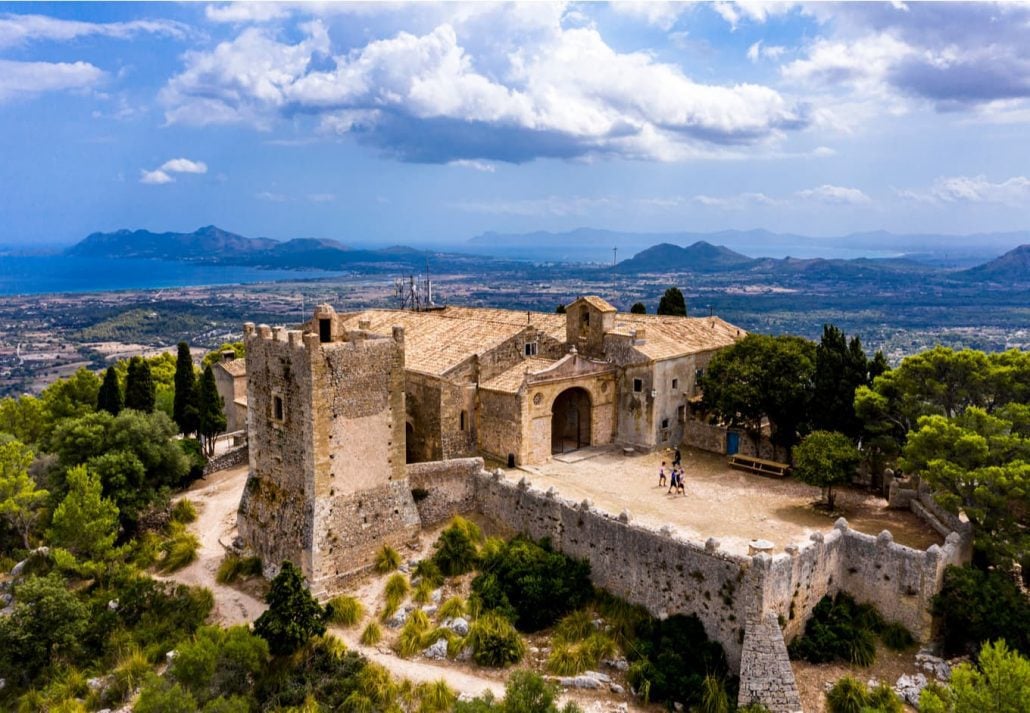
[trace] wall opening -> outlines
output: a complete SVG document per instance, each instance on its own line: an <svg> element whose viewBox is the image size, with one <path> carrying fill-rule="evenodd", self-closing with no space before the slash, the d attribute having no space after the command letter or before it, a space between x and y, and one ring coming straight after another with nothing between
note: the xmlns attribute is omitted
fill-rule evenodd
<svg viewBox="0 0 1030 713"><path fill-rule="evenodd" d="M468 412L463 409L460 413L459 426L461 431L465 431L468 430Z"/></svg>
<svg viewBox="0 0 1030 713"><path fill-rule="evenodd" d="M643 391L643 380L639 378L633 378L633 392L639 393Z"/></svg>
<svg viewBox="0 0 1030 713"><path fill-rule="evenodd" d="M331 342L332 338L331 333L331 319L327 318L321 318L319 321L319 336L321 344Z"/></svg>
<svg viewBox="0 0 1030 713"><path fill-rule="evenodd" d="M552 406L552 454L570 452L591 444L591 401L589 393L584 388L574 387L559 393Z"/></svg>
<svg viewBox="0 0 1030 713"><path fill-rule="evenodd" d="M414 448L414 429L412 423L406 421L405 428L405 457L406 463L412 463L417 462L417 459Z"/></svg>
<svg viewBox="0 0 1030 713"><path fill-rule="evenodd" d="M283 401L280 396L274 396L273 401L273 415L276 421L280 421L284 420L284 410Z"/></svg>

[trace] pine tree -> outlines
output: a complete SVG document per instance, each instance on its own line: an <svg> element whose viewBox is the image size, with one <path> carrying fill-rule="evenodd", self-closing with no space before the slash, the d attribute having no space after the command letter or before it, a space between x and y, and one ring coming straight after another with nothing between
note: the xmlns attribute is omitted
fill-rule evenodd
<svg viewBox="0 0 1030 713"><path fill-rule="evenodd" d="M630 311L633 314L646 314L646 306L641 302L636 302L631 306Z"/></svg>
<svg viewBox="0 0 1030 713"><path fill-rule="evenodd" d="M117 415L123 408L123 398L116 371L113 366L107 369L100 389L98 393L97 406L97 410L103 410L108 412L113 415Z"/></svg>
<svg viewBox="0 0 1030 713"><path fill-rule="evenodd" d="M186 436L198 430L199 411L197 404L196 379L189 345L184 341L178 344L178 351L174 381L174 388L173 417L181 432Z"/></svg>
<svg viewBox="0 0 1030 713"><path fill-rule="evenodd" d="M670 287L665 292L660 300L658 308L656 313L659 315L686 316L687 314L685 299L681 291L676 287Z"/></svg>
<svg viewBox="0 0 1030 713"><path fill-rule="evenodd" d="M199 432L204 442L205 454L210 458L214 453L214 436L224 431L227 422L225 417L223 400L218 392L212 369L210 365L205 368L200 381L198 397L198 418Z"/></svg>
<svg viewBox="0 0 1030 713"><path fill-rule="evenodd" d="M125 397L125 408L137 410L148 414L154 410L156 399L156 388L152 378L149 365L142 357L133 357L130 361L128 368Z"/></svg>
<svg viewBox="0 0 1030 713"><path fill-rule="evenodd" d="M284 561L279 573L273 580L265 599L270 607L255 621L254 632L268 642L270 651L276 655L288 655L301 648L311 637L325 633L325 611L311 595L305 585L305 580L299 569L289 561Z"/></svg>

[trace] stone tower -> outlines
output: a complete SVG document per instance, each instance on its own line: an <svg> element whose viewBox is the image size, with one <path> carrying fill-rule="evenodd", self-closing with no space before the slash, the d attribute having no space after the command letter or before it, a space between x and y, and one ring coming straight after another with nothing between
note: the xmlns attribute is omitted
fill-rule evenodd
<svg viewBox="0 0 1030 713"><path fill-rule="evenodd" d="M331 594L343 580L371 564L375 551L384 544L396 546L416 537L420 521L405 475L404 329L395 328L389 337L360 330L344 332L332 307L321 304L303 331L244 324L248 378L248 432L250 472L238 514L239 532L247 547L261 557L267 574L274 574L285 559L300 566L315 593Z"/></svg>

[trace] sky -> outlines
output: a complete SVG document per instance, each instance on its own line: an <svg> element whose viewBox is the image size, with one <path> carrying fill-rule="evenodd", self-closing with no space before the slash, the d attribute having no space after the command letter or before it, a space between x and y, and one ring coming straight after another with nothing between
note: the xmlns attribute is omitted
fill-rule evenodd
<svg viewBox="0 0 1030 713"><path fill-rule="evenodd" d="M811 235L838 235L873 230L950 234L1030 230L1030 3L758 3L735 3L118 3L0 4L0 244L73 242L92 232L131 228L185 232L210 223L247 236L332 238L348 243L460 242L483 232L563 231L583 226L640 232L765 229Z"/></svg>

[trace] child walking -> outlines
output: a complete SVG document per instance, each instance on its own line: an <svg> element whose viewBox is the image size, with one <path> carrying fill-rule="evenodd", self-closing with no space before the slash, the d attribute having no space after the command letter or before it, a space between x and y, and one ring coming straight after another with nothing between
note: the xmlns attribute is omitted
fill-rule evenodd
<svg viewBox="0 0 1030 713"><path fill-rule="evenodd" d="M665 461L662 461L661 466L659 470L659 487L666 486L666 476L665 469L666 465Z"/></svg>

